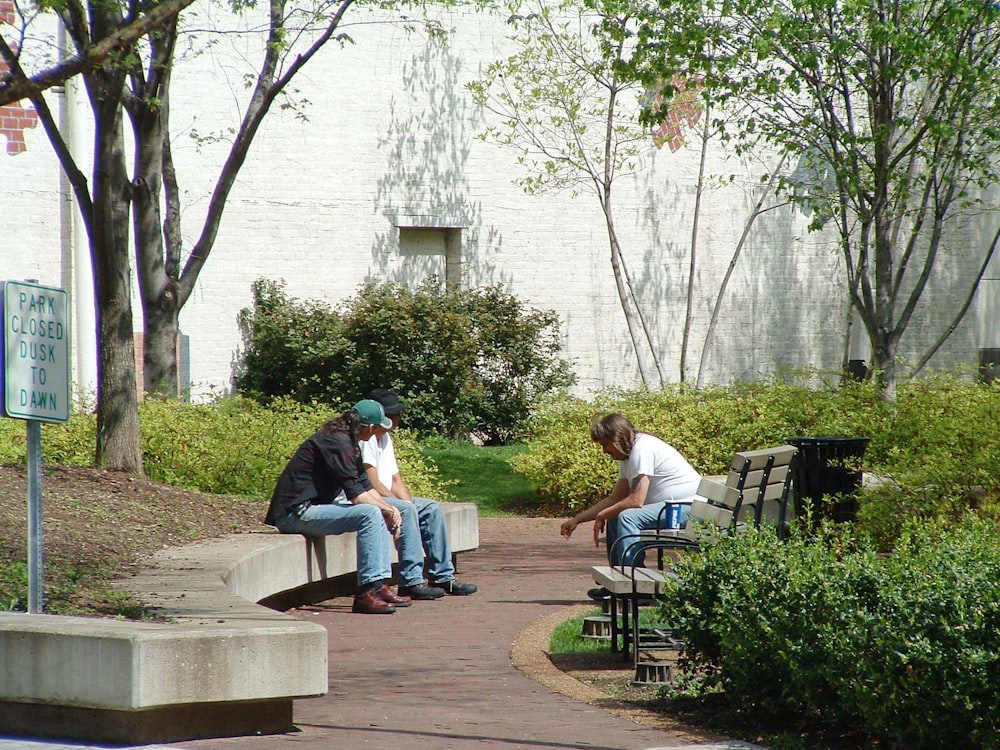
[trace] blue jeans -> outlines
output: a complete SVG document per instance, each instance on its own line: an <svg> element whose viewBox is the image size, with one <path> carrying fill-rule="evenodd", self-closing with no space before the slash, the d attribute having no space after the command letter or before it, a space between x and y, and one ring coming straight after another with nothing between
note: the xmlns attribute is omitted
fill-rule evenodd
<svg viewBox="0 0 1000 750"><path fill-rule="evenodd" d="M421 538L421 531L418 518L418 510L414 503L390 497L383 497L385 501L399 510L402 520L401 530L395 542L399 564L399 579L401 585L408 586L422 583L424 579L424 554Z"/></svg>
<svg viewBox="0 0 1000 750"><path fill-rule="evenodd" d="M613 566L622 566L643 565L645 558L644 550L626 554L627 549L631 543L637 541L636 536L643 530L656 529L659 516L667 503L659 502L637 508L631 508L620 513L617 517L608 519L606 527L606 543L609 563ZM690 504L686 504L681 511L681 525L686 524L690 514Z"/></svg>
<svg viewBox="0 0 1000 750"><path fill-rule="evenodd" d="M392 577L390 537L381 512L376 506L369 504L350 504L333 503L311 505L300 516L288 515L274 523L281 533L304 535L314 537L356 532L357 579L359 587L382 580L388 580Z"/></svg>
<svg viewBox="0 0 1000 750"><path fill-rule="evenodd" d="M415 496L412 501L417 511L420 530L420 534L427 560L427 575L432 583L442 583L452 580L455 574L455 570L443 512L439 503L431 499Z"/></svg>

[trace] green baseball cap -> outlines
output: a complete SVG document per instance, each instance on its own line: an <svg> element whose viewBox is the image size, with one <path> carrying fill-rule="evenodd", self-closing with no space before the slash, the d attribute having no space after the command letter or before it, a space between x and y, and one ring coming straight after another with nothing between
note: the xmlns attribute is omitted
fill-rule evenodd
<svg viewBox="0 0 1000 750"><path fill-rule="evenodd" d="M392 428L392 422L385 414L383 407L379 402L371 399L365 399L356 403L353 408L358 413L361 425L377 425L387 429Z"/></svg>

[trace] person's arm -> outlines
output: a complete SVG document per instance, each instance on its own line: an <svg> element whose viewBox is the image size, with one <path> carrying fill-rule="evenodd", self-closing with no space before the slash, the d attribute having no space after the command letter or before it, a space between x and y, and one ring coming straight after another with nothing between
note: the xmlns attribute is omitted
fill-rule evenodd
<svg viewBox="0 0 1000 750"><path fill-rule="evenodd" d="M407 486L400 473L395 473L392 478L392 486L391 488L393 496L399 499L412 502L412 497Z"/></svg>
<svg viewBox="0 0 1000 750"><path fill-rule="evenodd" d="M595 515L594 522L594 536L595 544L599 544L599 537L606 527L607 519L615 517L625 510L644 506L649 486L649 477L644 474L639 474L632 485L630 486L625 478L620 479L615 489L619 490L619 484L624 484L623 495L616 501L599 510Z"/></svg>
<svg viewBox="0 0 1000 750"><path fill-rule="evenodd" d="M380 481L377 468L375 466L366 463L365 466L368 476L372 484L374 489L384 497L392 497L396 499L412 502L412 498L406 484L398 473L394 474L391 481L391 487L387 487Z"/></svg>
<svg viewBox="0 0 1000 750"><path fill-rule="evenodd" d="M593 505L581 511L572 518L564 521L561 527L561 535L568 540L579 524L594 521L596 530L596 523L601 513L621 502L629 493L629 486L626 479L620 478L614 486L610 494ZM595 539L598 534L595 529ZM603 530L603 521L600 528ZM604 518L609 517L605 514Z"/></svg>
<svg viewBox="0 0 1000 750"><path fill-rule="evenodd" d="M388 528L395 538L399 535L401 528L401 516L399 510L385 501L381 493L376 489L369 489L353 497L347 497L352 504L372 504L379 508L382 514Z"/></svg>
<svg viewBox="0 0 1000 750"><path fill-rule="evenodd" d="M380 481L377 468L373 465L366 463L365 468L370 481L375 491L379 493L383 497L392 497L396 496L392 492L391 488L387 487Z"/></svg>

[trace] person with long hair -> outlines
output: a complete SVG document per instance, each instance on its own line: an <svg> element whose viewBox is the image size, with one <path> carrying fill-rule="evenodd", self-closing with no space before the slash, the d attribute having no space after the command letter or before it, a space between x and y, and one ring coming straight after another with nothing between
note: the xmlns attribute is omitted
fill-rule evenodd
<svg viewBox="0 0 1000 750"><path fill-rule="evenodd" d="M643 530L656 528L665 504L678 504L682 510L679 521L683 525L690 512L690 505L694 500L701 476L676 449L653 435L637 430L625 416L619 413L609 413L591 426L591 439L600 445L604 454L619 462L619 476L610 494L561 524L560 533L568 540L580 523L593 522L594 545L600 546L600 535L604 533L609 564L619 566L641 563L641 559L627 553L628 544L617 543L620 539L636 535ZM589 594L594 598L601 598L607 593L595 589Z"/></svg>
<svg viewBox="0 0 1000 750"><path fill-rule="evenodd" d="M282 533L316 537L356 532L357 588L352 607L352 612L367 614L391 614L399 607L411 606L411 598L394 593L387 583L392 576L391 543L404 526L400 510L385 502L373 488L361 459L359 441L373 436L375 424L387 428L392 425L380 404L372 400L361 400L351 409L327 421L301 444L284 468L277 481L264 522L274 526ZM344 500L337 499L342 491Z"/></svg>

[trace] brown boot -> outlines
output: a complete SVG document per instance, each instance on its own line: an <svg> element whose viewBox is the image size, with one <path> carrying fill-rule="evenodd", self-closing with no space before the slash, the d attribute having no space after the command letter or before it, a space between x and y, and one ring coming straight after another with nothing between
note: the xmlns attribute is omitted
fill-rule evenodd
<svg viewBox="0 0 1000 750"><path fill-rule="evenodd" d="M357 613L370 614L390 614L396 612L396 607L392 604L385 601L379 596L379 590L367 590L364 594L355 595L351 612Z"/></svg>
<svg viewBox="0 0 1000 750"><path fill-rule="evenodd" d="M412 602L411 597L397 594L393 592L387 584L383 584L381 588L375 590L377 596L383 601L393 605L398 608L411 606Z"/></svg>

